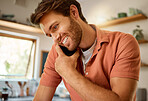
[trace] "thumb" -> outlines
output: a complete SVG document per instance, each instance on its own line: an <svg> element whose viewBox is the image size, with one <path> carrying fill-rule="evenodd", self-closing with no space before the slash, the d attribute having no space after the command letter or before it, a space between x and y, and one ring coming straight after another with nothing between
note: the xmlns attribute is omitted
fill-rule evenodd
<svg viewBox="0 0 148 101"><path fill-rule="evenodd" d="M58 44L56 44L56 50L59 56L65 56L65 55L62 50Z"/></svg>

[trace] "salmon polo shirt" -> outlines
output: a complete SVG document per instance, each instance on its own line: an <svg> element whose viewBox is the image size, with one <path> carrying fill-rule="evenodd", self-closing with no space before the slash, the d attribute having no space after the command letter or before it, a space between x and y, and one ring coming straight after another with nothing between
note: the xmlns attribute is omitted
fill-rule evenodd
<svg viewBox="0 0 148 101"><path fill-rule="evenodd" d="M136 40L132 35L123 33L121 32L114 32L102 30L98 28L96 28L97 39L96 40L96 45L94 49L93 53L90 59L86 65L85 72L85 73L81 70L83 70L83 66L81 58L78 59L78 61L77 70L84 76L92 82L96 84L101 87L111 90L110 81L110 79L114 77L127 78L138 80L139 80L140 59L140 53L138 44ZM44 71L41 77L40 84L41 85L53 87L57 87L59 83L63 80L66 87L70 94L71 98L72 101L82 101L81 97L80 97L74 89L67 83L65 81L55 70L55 61L58 56L58 55L55 49L55 45L53 45L52 48L49 53L44 68L45 66Z"/></svg>

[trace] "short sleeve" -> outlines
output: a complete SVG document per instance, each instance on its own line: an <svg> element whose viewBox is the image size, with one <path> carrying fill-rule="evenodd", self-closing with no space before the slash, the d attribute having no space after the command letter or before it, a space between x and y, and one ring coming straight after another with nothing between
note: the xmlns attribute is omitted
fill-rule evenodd
<svg viewBox="0 0 148 101"><path fill-rule="evenodd" d="M57 56L56 50L55 49L55 45L53 45L52 48L49 53L44 66L44 71L41 77L40 84L41 85L53 87L57 87L58 85L61 81L61 76L55 71L55 67L54 63L55 65L55 60Z"/></svg>
<svg viewBox="0 0 148 101"><path fill-rule="evenodd" d="M110 78L115 77L121 77L134 79L139 80L139 76L140 64L140 52L138 43L135 38L131 35L130 34L126 34L121 36L118 44L115 58L115 62L111 72Z"/></svg>

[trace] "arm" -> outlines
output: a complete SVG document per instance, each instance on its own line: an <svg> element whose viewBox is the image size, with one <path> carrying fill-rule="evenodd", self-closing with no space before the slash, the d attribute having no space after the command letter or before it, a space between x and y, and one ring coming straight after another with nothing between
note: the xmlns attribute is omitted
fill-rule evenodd
<svg viewBox="0 0 148 101"><path fill-rule="evenodd" d="M33 101L52 101L52 99L54 95L56 88L54 87L48 87L41 85L39 85L39 86L36 93L34 98Z"/></svg>
<svg viewBox="0 0 148 101"><path fill-rule="evenodd" d="M59 55L57 59L56 60L55 67L57 72L64 78L67 83L71 85L72 89L73 87L77 93L82 97L84 101L109 101L107 100L114 101L133 101L136 89L137 81L133 79L123 78L111 78L110 82L112 90L108 90L97 85L93 83L87 79L83 76L75 69L77 61L76 61L78 57L78 52L76 52L73 56L69 57L65 56L62 52L58 46L57 45L56 49ZM69 68L66 68L67 67Z"/></svg>
<svg viewBox="0 0 148 101"><path fill-rule="evenodd" d="M111 81L111 85L112 91L116 92L121 98L122 100L120 101L132 101L136 98L134 98L136 93L137 84L137 80L126 78L120 78L114 77L116 78L112 78Z"/></svg>
<svg viewBox="0 0 148 101"><path fill-rule="evenodd" d="M68 73L67 76L65 76L66 81L73 87L76 91L84 100L85 101L108 101L109 98L110 100L111 101L133 101L136 89L137 81L132 79L122 78L112 78L110 82L111 84L112 91L110 90L108 90L97 85L93 83L84 77L76 71L74 72L72 71ZM71 75L73 76L68 76Z"/></svg>
<svg viewBox="0 0 148 101"><path fill-rule="evenodd" d="M54 66L56 55L57 53L55 51L55 45L53 45L47 57L44 67L44 71L41 77L40 82L33 101L52 101L52 99L54 95L56 88L61 81L61 76L55 71Z"/></svg>

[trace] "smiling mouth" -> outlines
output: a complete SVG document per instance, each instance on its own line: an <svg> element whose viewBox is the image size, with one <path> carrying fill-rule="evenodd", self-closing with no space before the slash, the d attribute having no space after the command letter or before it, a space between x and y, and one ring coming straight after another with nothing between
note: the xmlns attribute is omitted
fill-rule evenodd
<svg viewBox="0 0 148 101"><path fill-rule="evenodd" d="M67 41L68 39L68 35L67 38L66 36L62 42L64 45Z"/></svg>

